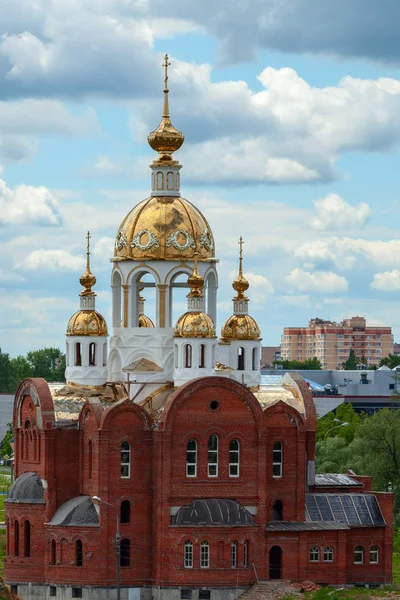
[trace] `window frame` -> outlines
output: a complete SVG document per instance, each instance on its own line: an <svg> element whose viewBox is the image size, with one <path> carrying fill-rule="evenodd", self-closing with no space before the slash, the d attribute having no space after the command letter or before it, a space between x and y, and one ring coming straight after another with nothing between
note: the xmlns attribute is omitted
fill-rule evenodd
<svg viewBox="0 0 400 600"><path fill-rule="evenodd" d="M229 478L236 478L240 477L240 441L235 438L230 440L229 445ZM232 442L237 444L237 449L231 449ZM231 453L236 455L236 461L232 461ZM233 473L235 466L237 470L237 474Z"/></svg>
<svg viewBox="0 0 400 600"><path fill-rule="evenodd" d="M83 543L81 539L77 539L75 542L75 566L80 567L84 566L83 565Z"/></svg>
<svg viewBox="0 0 400 600"><path fill-rule="evenodd" d="M193 438L192 438L187 442L186 447L186 477L191 478L197 477L197 455L198 457L197 450L198 446L197 442L198 441ZM189 461L189 454L194 454L194 463L193 461ZM194 449L189 449L189 445L192 441L193 442L195 447ZM194 467L194 473L190 474L189 469L190 467Z"/></svg>
<svg viewBox="0 0 400 600"><path fill-rule="evenodd" d="M334 561L334 548L331 546L327 546L324 548L323 555L323 561L329 563L335 562Z"/></svg>
<svg viewBox="0 0 400 600"><path fill-rule="evenodd" d="M200 545L200 568L202 569L209 568L210 566L210 545L208 541L202 541Z"/></svg>
<svg viewBox="0 0 400 600"><path fill-rule="evenodd" d="M211 434L208 439L207 460L207 471L208 477L213 478L218 477L219 465L218 466L219 460L219 437L215 434ZM216 439L216 449L210 449L210 443L212 439ZM215 455L216 460L210 460L210 455ZM215 467L215 473L211 472L213 467Z"/></svg>
<svg viewBox="0 0 400 600"><path fill-rule="evenodd" d="M375 544L369 548L369 563L372 564L379 564L380 552L379 546ZM376 556L376 560L372 560L371 556L372 554L373 552Z"/></svg>
<svg viewBox="0 0 400 600"><path fill-rule="evenodd" d="M120 567L123 568L130 567L131 565L131 542L129 538L125 537L120 541ZM123 555L123 548L125 552L125 555Z"/></svg>
<svg viewBox="0 0 400 600"><path fill-rule="evenodd" d="M272 452L272 477L275 479L279 479L283 477L283 443L279 440L274 442ZM279 453L279 460L276 459L276 453ZM279 444L279 448L277 447ZM274 472L277 471L277 473Z"/></svg>
<svg viewBox="0 0 400 600"><path fill-rule="evenodd" d="M184 568L190 569L193 568L193 542L189 540L184 541L183 550L183 558Z"/></svg>
<svg viewBox="0 0 400 600"><path fill-rule="evenodd" d="M130 442L126 441L125 441L121 443L120 448L120 460L121 476L120 474L121 479L130 479L131 475L131 465L132 447ZM123 460L123 453L128 453L128 461ZM123 474L123 468L127 466L127 473L129 474ZM123 449L124 444L128 444L128 448Z"/></svg>
<svg viewBox="0 0 400 600"><path fill-rule="evenodd" d="M247 540L246 539L243 545L243 566L244 568L248 568L249 564L249 541Z"/></svg>
<svg viewBox="0 0 400 600"><path fill-rule="evenodd" d="M358 545L359 546L354 547L353 554L353 564L358 564L356 565L363 564L364 564L364 549L362 546ZM356 560L356 554L361 554L361 560Z"/></svg>
<svg viewBox="0 0 400 600"><path fill-rule="evenodd" d="M314 545L315 546L310 547L309 552L309 562L315 563L320 562L320 550L318 546Z"/></svg>
<svg viewBox="0 0 400 600"><path fill-rule="evenodd" d="M238 568L238 543L235 539L231 544L231 568L234 569Z"/></svg>

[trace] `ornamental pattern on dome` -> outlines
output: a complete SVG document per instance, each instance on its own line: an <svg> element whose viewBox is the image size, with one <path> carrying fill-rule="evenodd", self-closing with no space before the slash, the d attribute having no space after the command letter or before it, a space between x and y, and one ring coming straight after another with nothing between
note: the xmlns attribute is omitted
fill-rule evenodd
<svg viewBox="0 0 400 600"><path fill-rule="evenodd" d="M108 331L106 321L102 315L96 311L80 310L73 315L68 322L66 336L108 336Z"/></svg>
<svg viewBox="0 0 400 600"><path fill-rule="evenodd" d="M226 339L255 340L259 340L261 335L260 330L255 320L249 315L233 315L227 319L221 331L221 338Z"/></svg>
<svg viewBox="0 0 400 600"><path fill-rule="evenodd" d="M216 332L213 320L205 312L187 312L180 317L175 325L174 334L175 337L202 338L212 338L216 337Z"/></svg>

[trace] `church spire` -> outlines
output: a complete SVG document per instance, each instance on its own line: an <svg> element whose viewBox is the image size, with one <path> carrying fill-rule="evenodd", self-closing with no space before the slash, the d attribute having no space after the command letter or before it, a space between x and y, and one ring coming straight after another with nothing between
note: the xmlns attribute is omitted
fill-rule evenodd
<svg viewBox="0 0 400 600"><path fill-rule="evenodd" d="M96 296L92 288L96 282L96 277L92 273L90 267L90 240L91 236L89 230L86 237L87 239L86 264L86 270L84 274L80 278L80 282L84 289L80 294L80 296Z"/></svg>
<svg viewBox="0 0 400 600"><path fill-rule="evenodd" d="M232 286L237 293L233 300L236 301L248 301L248 299L244 294L249 287L249 283L243 274L243 244L244 244L242 236L240 236L239 245L240 249L239 254L239 272L237 278L233 281Z"/></svg>

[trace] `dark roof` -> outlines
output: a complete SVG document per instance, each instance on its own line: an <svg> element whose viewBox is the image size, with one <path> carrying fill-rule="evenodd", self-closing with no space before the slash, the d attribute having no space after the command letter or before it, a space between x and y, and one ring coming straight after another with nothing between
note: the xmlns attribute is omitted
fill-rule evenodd
<svg viewBox="0 0 400 600"><path fill-rule="evenodd" d="M341 474L334 474L329 473L325 474L315 474L315 485L322 487L344 487L342 486L351 487L363 487L362 483L358 481L353 479L347 475Z"/></svg>
<svg viewBox="0 0 400 600"><path fill-rule="evenodd" d="M267 523L266 530L271 532L278 531L298 531L333 530L346 530L350 528L348 526L341 523L335 522L323 521L307 522L285 521L271 521Z"/></svg>
<svg viewBox="0 0 400 600"><path fill-rule="evenodd" d="M35 472L26 472L16 479L10 489L7 502L14 503L33 503L37 504L44 503L44 489L40 476Z"/></svg>
<svg viewBox="0 0 400 600"><path fill-rule="evenodd" d="M195 500L188 505L180 508L174 518L172 524L179 526L212 526L216 527L223 526L255 526L252 516L246 508L234 500L216 499L206 499L204 500Z"/></svg>
<svg viewBox="0 0 400 600"><path fill-rule="evenodd" d="M306 494L306 521L310 522L321 521L330 522L334 521L348 525L351 527L364 526L386 526L382 515L376 496L372 495L366 495L345 493L343 494Z"/></svg>
<svg viewBox="0 0 400 600"><path fill-rule="evenodd" d="M89 496L79 496L71 499L66 502L59 507L50 522L49 525L70 526L95 526L99 525L98 515L96 509Z"/></svg>

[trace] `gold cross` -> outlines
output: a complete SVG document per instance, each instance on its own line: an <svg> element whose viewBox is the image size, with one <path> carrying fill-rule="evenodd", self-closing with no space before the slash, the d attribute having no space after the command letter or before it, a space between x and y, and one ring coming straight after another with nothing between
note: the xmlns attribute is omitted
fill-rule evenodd
<svg viewBox="0 0 400 600"><path fill-rule="evenodd" d="M165 54L163 66L165 70L164 89L164 90L168 90L168 66L170 66L170 64L168 54Z"/></svg>
<svg viewBox="0 0 400 600"><path fill-rule="evenodd" d="M242 258L242 248L244 243L243 240L242 236L240 236L240 239L238 243L240 247L240 258Z"/></svg>
<svg viewBox="0 0 400 600"><path fill-rule="evenodd" d="M90 268L90 258L89 260L90 254L90 240L91 236L89 230L87 233L87 268Z"/></svg>

